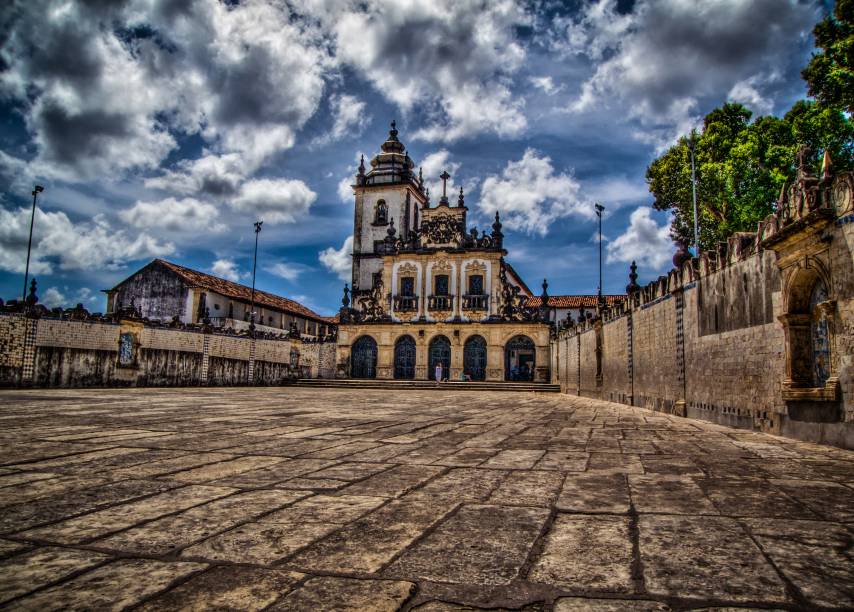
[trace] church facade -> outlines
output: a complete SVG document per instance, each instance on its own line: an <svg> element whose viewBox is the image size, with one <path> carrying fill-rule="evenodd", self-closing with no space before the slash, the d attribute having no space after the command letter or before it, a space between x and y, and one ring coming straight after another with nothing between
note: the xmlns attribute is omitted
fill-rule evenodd
<svg viewBox="0 0 854 612"><path fill-rule="evenodd" d="M423 180L399 139L394 122L388 136L367 170L363 159L352 186L355 198L352 279L352 289L346 286L339 317L337 367L338 377L427 380L435 379L440 363L442 377L452 380L549 382L549 309L530 307L531 292L507 261L499 214L487 232L468 227L464 193L454 194L453 201L446 192L449 174L442 173L443 192L434 206Z"/></svg>

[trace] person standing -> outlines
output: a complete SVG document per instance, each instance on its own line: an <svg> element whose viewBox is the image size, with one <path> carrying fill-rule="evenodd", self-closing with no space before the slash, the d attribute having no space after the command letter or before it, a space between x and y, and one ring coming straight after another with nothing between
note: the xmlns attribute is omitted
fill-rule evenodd
<svg viewBox="0 0 854 612"><path fill-rule="evenodd" d="M435 371L435 379L438 385L443 379L443 365L441 361L436 364Z"/></svg>

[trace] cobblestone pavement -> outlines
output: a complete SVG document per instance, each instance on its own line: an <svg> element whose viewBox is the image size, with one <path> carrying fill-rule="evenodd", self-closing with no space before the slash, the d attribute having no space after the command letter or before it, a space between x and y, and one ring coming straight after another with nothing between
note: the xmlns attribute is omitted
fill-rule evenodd
<svg viewBox="0 0 854 612"><path fill-rule="evenodd" d="M200 607L247 610L460 610L468 607L573 610L675 610L716 608L807 609L854 607L854 453L672 417L611 403L551 394L269 388L0 391L0 604L14 609L172 609Z"/></svg>

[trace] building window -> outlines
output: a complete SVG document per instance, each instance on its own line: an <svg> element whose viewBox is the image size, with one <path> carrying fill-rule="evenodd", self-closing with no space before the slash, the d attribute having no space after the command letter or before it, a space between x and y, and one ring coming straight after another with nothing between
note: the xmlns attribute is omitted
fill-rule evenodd
<svg viewBox="0 0 854 612"><path fill-rule="evenodd" d="M470 275L468 278L469 283L468 292L469 295L483 295L483 275Z"/></svg>
<svg viewBox="0 0 854 612"><path fill-rule="evenodd" d="M380 225L384 225L388 223L388 208L385 201L381 199L377 202L375 210L375 219L374 223Z"/></svg>
<svg viewBox="0 0 854 612"><path fill-rule="evenodd" d="M400 295L406 297L411 297L415 295L414 290L414 278L410 277L401 278Z"/></svg>
<svg viewBox="0 0 854 612"><path fill-rule="evenodd" d="M819 280L814 285L810 298L810 329L812 356L812 375L814 387L824 387L830 375L831 351L827 317L825 311L819 306L828 300L827 290L823 282Z"/></svg>
<svg viewBox="0 0 854 612"><path fill-rule="evenodd" d="M372 288L376 288L382 285L382 272L376 272L372 273Z"/></svg>
<svg viewBox="0 0 854 612"><path fill-rule="evenodd" d="M435 275L435 289L434 294L436 295L445 296L449 295L449 275Z"/></svg>

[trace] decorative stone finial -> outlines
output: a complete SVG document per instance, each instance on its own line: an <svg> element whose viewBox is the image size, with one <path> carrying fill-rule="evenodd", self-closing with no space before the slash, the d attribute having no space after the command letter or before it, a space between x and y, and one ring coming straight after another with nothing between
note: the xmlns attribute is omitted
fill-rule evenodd
<svg viewBox="0 0 854 612"><path fill-rule="evenodd" d="M365 172L364 154L361 155L360 164L358 170L358 172L359 176L364 176Z"/></svg>
<svg viewBox="0 0 854 612"><path fill-rule="evenodd" d="M833 169L832 162L829 151L825 150L822 163L821 174L821 179L824 181L828 181L832 178L833 174Z"/></svg>
<svg viewBox="0 0 854 612"><path fill-rule="evenodd" d="M676 269L680 269L685 262L691 259L691 255L684 240L680 239L676 241L678 248L672 259L673 264Z"/></svg>
<svg viewBox="0 0 854 612"><path fill-rule="evenodd" d="M465 206L464 199L464 195L463 188L461 185L458 200L458 205L459 207L463 207Z"/></svg>
<svg viewBox="0 0 854 612"><path fill-rule="evenodd" d="M423 187L423 169L420 165L419 167L418 182L420 187Z"/></svg>
<svg viewBox="0 0 854 612"><path fill-rule="evenodd" d="M635 292L640 290L640 286L637 283L638 276L637 271L637 265L635 261L632 261L630 268L630 272L629 276L630 282L626 287L627 294L631 294Z"/></svg>
<svg viewBox="0 0 854 612"><path fill-rule="evenodd" d="M38 303L38 297L36 293L37 289L37 282L35 278L32 278L30 285L29 294L26 299L26 304L29 306L33 306Z"/></svg>
<svg viewBox="0 0 854 612"><path fill-rule="evenodd" d="M396 121L392 120L391 124L391 128L389 134L389 140L392 140L397 141L398 130L396 128Z"/></svg>
<svg viewBox="0 0 854 612"><path fill-rule="evenodd" d="M343 297L341 301L342 305L344 308L348 308L350 304L349 291L348 283L347 285L346 282L344 288L343 293Z"/></svg>
<svg viewBox="0 0 854 612"><path fill-rule="evenodd" d="M542 293L541 295L543 300L543 304L545 305L548 298L548 292L547 290L549 285L546 278L543 279L542 288Z"/></svg>

